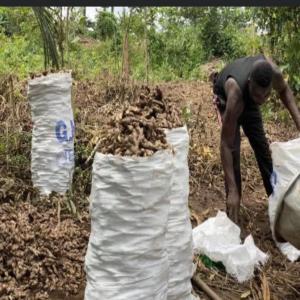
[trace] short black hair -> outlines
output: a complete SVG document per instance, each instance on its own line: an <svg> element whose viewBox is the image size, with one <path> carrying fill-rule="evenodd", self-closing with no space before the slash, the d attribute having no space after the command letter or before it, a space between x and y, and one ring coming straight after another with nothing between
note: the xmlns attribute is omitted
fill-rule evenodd
<svg viewBox="0 0 300 300"><path fill-rule="evenodd" d="M269 87L272 81L273 71L272 67L269 62L268 62L264 60L261 60L254 63L250 78L251 79L258 85L264 88Z"/></svg>

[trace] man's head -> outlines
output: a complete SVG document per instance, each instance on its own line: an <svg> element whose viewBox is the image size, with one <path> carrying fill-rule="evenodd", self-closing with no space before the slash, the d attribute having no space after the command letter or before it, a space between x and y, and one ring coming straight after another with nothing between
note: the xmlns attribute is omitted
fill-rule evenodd
<svg viewBox="0 0 300 300"><path fill-rule="evenodd" d="M264 60L259 60L254 63L252 71L248 80L249 87L249 91L250 95L254 102L260 105L264 103L270 94L272 85L272 81L273 71L272 67L268 61Z"/></svg>

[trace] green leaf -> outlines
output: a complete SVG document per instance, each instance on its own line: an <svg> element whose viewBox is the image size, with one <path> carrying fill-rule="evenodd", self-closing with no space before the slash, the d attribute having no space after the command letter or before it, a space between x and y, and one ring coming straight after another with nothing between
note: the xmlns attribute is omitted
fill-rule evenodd
<svg viewBox="0 0 300 300"><path fill-rule="evenodd" d="M222 262L215 262L211 260L208 256L204 255L200 255L200 258L203 263L207 268L214 269L218 269L224 271L225 271L225 267Z"/></svg>

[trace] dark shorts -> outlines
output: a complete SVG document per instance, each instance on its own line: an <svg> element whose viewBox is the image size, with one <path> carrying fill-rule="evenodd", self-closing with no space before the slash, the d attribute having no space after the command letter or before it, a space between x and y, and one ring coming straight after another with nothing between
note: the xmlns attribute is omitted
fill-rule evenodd
<svg viewBox="0 0 300 300"><path fill-rule="evenodd" d="M272 194L273 190L271 183L271 176L273 169L271 154L269 146L264 129L263 124L261 112L259 106L253 103L246 105L244 110L239 120L239 125L235 134L235 139L233 155L233 162L236 182L239 189L240 195L242 190L241 185L240 158L240 127L242 127L245 134L249 140L251 146L254 152L259 168L263 181L266 192L268 196ZM217 106L222 116L225 111L226 107L226 102L219 96L215 95L214 101ZM225 183L226 190L227 194L227 185Z"/></svg>

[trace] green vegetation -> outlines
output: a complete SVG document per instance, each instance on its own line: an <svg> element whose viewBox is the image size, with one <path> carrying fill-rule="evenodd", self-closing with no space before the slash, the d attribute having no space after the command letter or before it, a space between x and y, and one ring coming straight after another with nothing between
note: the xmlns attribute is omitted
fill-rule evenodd
<svg viewBox="0 0 300 300"><path fill-rule="evenodd" d="M288 79L295 91L300 91L300 77L299 72L300 54L299 8L250 8L210 7L158 7L130 8L117 15L112 8L100 8L95 23L87 19L85 8L28 8L0 8L0 74L16 74L23 79L31 72L40 71L47 67L71 68L79 79L87 78L93 79L103 72L114 74L129 73L126 75L139 80L154 80L201 79L208 75L203 73L202 66L217 57L219 61L228 62L240 56L263 52L273 57L286 72Z"/></svg>

